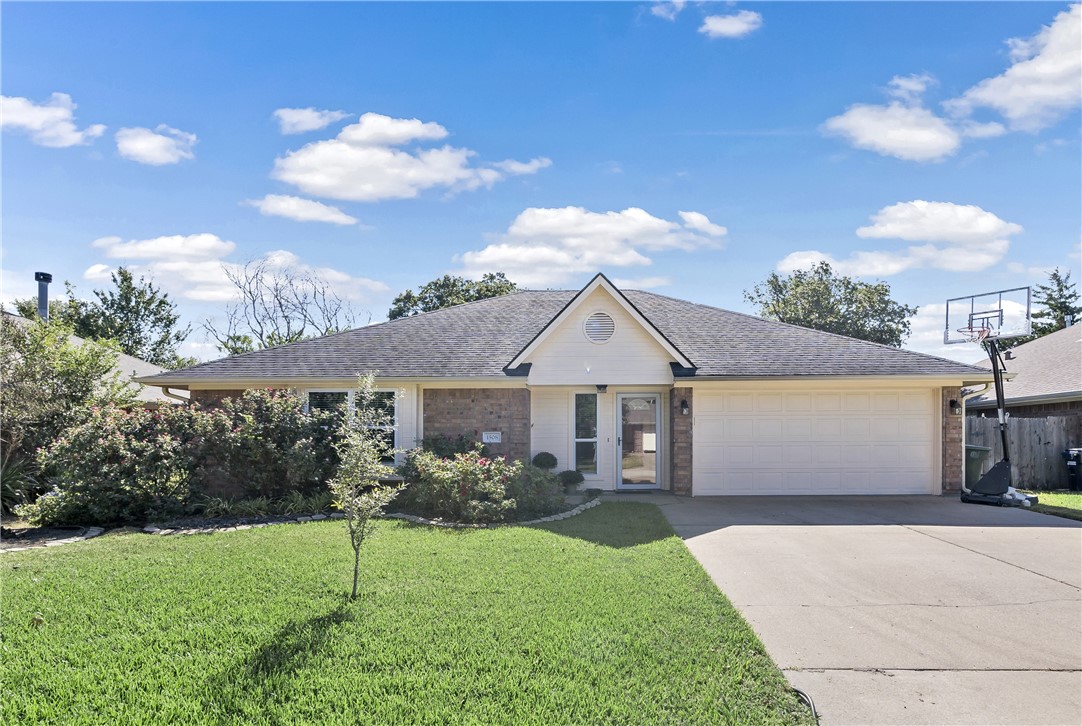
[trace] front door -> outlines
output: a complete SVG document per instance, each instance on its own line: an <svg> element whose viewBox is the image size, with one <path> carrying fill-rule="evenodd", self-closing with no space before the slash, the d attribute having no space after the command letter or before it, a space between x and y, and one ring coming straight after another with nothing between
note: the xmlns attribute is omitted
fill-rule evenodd
<svg viewBox="0 0 1082 726"><path fill-rule="evenodd" d="M616 457L617 463L617 489L653 489L659 486L659 462L658 449L660 442L660 396L656 394L617 394L618 420Z"/></svg>

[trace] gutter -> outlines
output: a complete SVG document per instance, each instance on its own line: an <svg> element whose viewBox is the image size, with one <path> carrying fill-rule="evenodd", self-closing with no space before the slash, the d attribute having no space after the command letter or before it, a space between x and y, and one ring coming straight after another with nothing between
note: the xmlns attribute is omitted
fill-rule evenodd
<svg viewBox="0 0 1082 726"><path fill-rule="evenodd" d="M191 402L189 398L186 398L170 391L170 386L163 385L159 386L161 391L163 395L171 399L187 404Z"/></svg>

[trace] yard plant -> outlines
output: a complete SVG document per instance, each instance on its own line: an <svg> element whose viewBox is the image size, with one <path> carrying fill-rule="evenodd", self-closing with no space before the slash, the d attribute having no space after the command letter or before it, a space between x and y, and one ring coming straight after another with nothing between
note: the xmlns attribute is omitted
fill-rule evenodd
<svg viewBox="0 0 1082 726"><path fill-rule="evenodd" d="M4 602L0 659L2 723L127 724L147 723L492 724L705 724L810 723L810 719L752 631L700 568L653 505L610 502L573 518L543 526L454 531L381 520L367 550L371 561L360 573L365 599L344 598L352 553L337 522L327 521L201 536L107 535L81 544L3 555Z"/></svg>

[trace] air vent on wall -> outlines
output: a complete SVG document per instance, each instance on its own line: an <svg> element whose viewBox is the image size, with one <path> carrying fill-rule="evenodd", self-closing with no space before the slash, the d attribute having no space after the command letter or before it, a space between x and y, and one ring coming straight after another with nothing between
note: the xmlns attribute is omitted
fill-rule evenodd
<svg viewBox="0 0 1082 726"><path fill-rule="evenodd" d="M584 332L587 338L592 342L600 344L608 341L613 335L615 326L613 318L605 312L595 312L586 318L584 325Z"/></svg>

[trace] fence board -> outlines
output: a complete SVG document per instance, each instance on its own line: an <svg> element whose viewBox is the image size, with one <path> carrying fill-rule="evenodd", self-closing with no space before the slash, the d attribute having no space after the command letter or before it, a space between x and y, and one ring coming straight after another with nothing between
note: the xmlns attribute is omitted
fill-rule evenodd
<svg viewBox="0 0 1082 726"><path fill-rule="evenodd" d="M1061 452L1068 448L1082 448L1082 414L1036 418L1024 418L1012 417L1008 419L1008 440L1011 456L1013 484L1017 487L1046 490L1067 488L1067 468ZM1003 457L997 418L966 416L966 444L992 447L993 451L982 466L982 474Z"/></svg>

